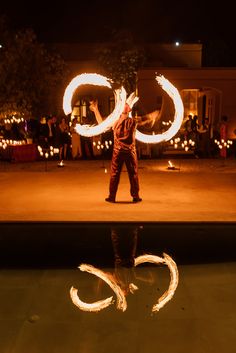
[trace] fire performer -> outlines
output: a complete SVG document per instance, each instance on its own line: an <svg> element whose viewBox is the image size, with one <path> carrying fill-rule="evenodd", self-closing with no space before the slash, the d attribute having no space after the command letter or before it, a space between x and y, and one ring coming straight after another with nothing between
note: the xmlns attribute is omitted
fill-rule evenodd
<svg viewBox="0 0 236 353"><path fill-rule="evenodd" d="M114 125L113 127L114 141L113 151L111 165L110 175L109 196L104 200L112 203L116 203L116 195L123 165L125 162L130 182L130 193L133 198L133 203L141 202L142 200L139 195L138 161L136 149L135 134L137 126L149 124L153 125L160 112L158 111L142 116L132 115L132 108L139 98L135 96L135 93L132 93L127 100L123 111L120 117ZM95 114L99 114L96 106L92 107Z"/></svg>

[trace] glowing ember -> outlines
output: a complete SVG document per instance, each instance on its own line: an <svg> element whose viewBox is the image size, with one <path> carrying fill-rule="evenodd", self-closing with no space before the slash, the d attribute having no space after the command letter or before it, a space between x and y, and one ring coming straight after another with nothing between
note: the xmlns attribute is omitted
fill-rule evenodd
<svg viewBox="0 0 236 353"><path fill-rule="evenodd" d="M115 101L115 107L112 113L104 120L99 124L95 126L76 124L76 131L81 135L90 137L98 135L110 129L115 122L121 114L124 108L126 100L126 90L122 87L114 91ZM83 74L76 76L70 83L67 87L64 94L63 101L63 108L66 115L71 113L72 109L71 103L73 95L75 91L79 86L87 84L107 87L111 89L112 88L108 78L98 74L94 73L86 74L88 73L83 73Z"/></svg>
<svg viewBox="0 0 236 353"><path fill-rule="evenodd" d="M167 141L169 140L177 133L181 126L183 120L184 110L182 100L178 91L164 76L161 75L156 77L156 79L159 84L163 89L169 95L172 100L174 104L175 110L174 120L171 125L169 129L161 134L154 134L150 135L144 134L137 130L136 133L136 139L140 141L140 142L149 143L159 143L163 141Z"/></svg>
<svg viewBox="0 0 236 353"><path fill-rule="evenodd" d="M165 257L163 258L153 255L145 255L147 254L137 257L135 260L135 266L137 266L143 263L152 263L159 264L159 263L167 265L170 271L170 276L171 278L169 287L165 292L158 300L157 304L153 305L152 312L156 312L163 308L166 303L171 300L173 296L178 285L179 278L177 266L176 264L170 256L164 253L163 256Z"/></svg>

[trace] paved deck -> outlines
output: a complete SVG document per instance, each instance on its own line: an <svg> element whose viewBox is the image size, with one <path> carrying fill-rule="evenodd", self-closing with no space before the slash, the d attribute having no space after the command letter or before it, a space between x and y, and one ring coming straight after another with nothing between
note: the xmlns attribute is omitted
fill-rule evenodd
<svg viewBox="0 0 236 353"><path fill-rule="evenodd" d="M129 184L127 172L123 171L121 177L116 204L108 204L104 200L108 193L110 161L67 161L64 168L58 168L56 160L47 163L41 162L16 164L0 163L0 182L1 188L0 221L97 221L101 222L110 221L149 221L153 222L164 221L236 221L236 159L223 161L216 159L177 159L172 161L179 170L167 170L167 160L161 159L159 160L139 160L140 192L143 202L136 204L131 203L129 192ZM104 167L108 170L106 174Z"/></svg>

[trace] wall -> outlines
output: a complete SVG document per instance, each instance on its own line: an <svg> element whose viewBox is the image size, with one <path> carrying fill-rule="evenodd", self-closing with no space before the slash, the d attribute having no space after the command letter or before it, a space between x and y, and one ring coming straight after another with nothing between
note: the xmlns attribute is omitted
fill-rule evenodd
<svg viewBox="0 0 236 353"><path fill-rule="evenodd" d="M198 89L203 91L209 88L222 96L218 111L220 116L227 115L229 120L229 138L236 138L234 131L236 128L236 101L235 97L236 87L236 69L230 68L200 68L196 69L174 68L166 68L160 67L158 68L143 69L138 72L138 93L147 108L150 106L151 111L155 106L156 97L161 92L155 79L156 74L162 74L174 84L179 91L183 89Z"/></svg>

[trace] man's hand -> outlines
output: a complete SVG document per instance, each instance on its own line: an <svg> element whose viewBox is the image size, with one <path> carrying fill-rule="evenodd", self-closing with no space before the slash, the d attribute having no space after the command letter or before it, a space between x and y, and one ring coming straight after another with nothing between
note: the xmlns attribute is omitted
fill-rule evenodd
<svg viewBox="0 0 236 353"><path fill-rule="evenodd" d="M90 103L89 108L90 110L94 112L97 111L98 111L98 101L97 100L93 100L88 103Z"/></svg>
<svg viewBox="0 0 236 353"><path fill-rule="evenodd" d="M131 110L133 106L139 99L140 98L135 95L135 92L132 92L129 96L126 101L126 102L129 106Z"/></svg>

